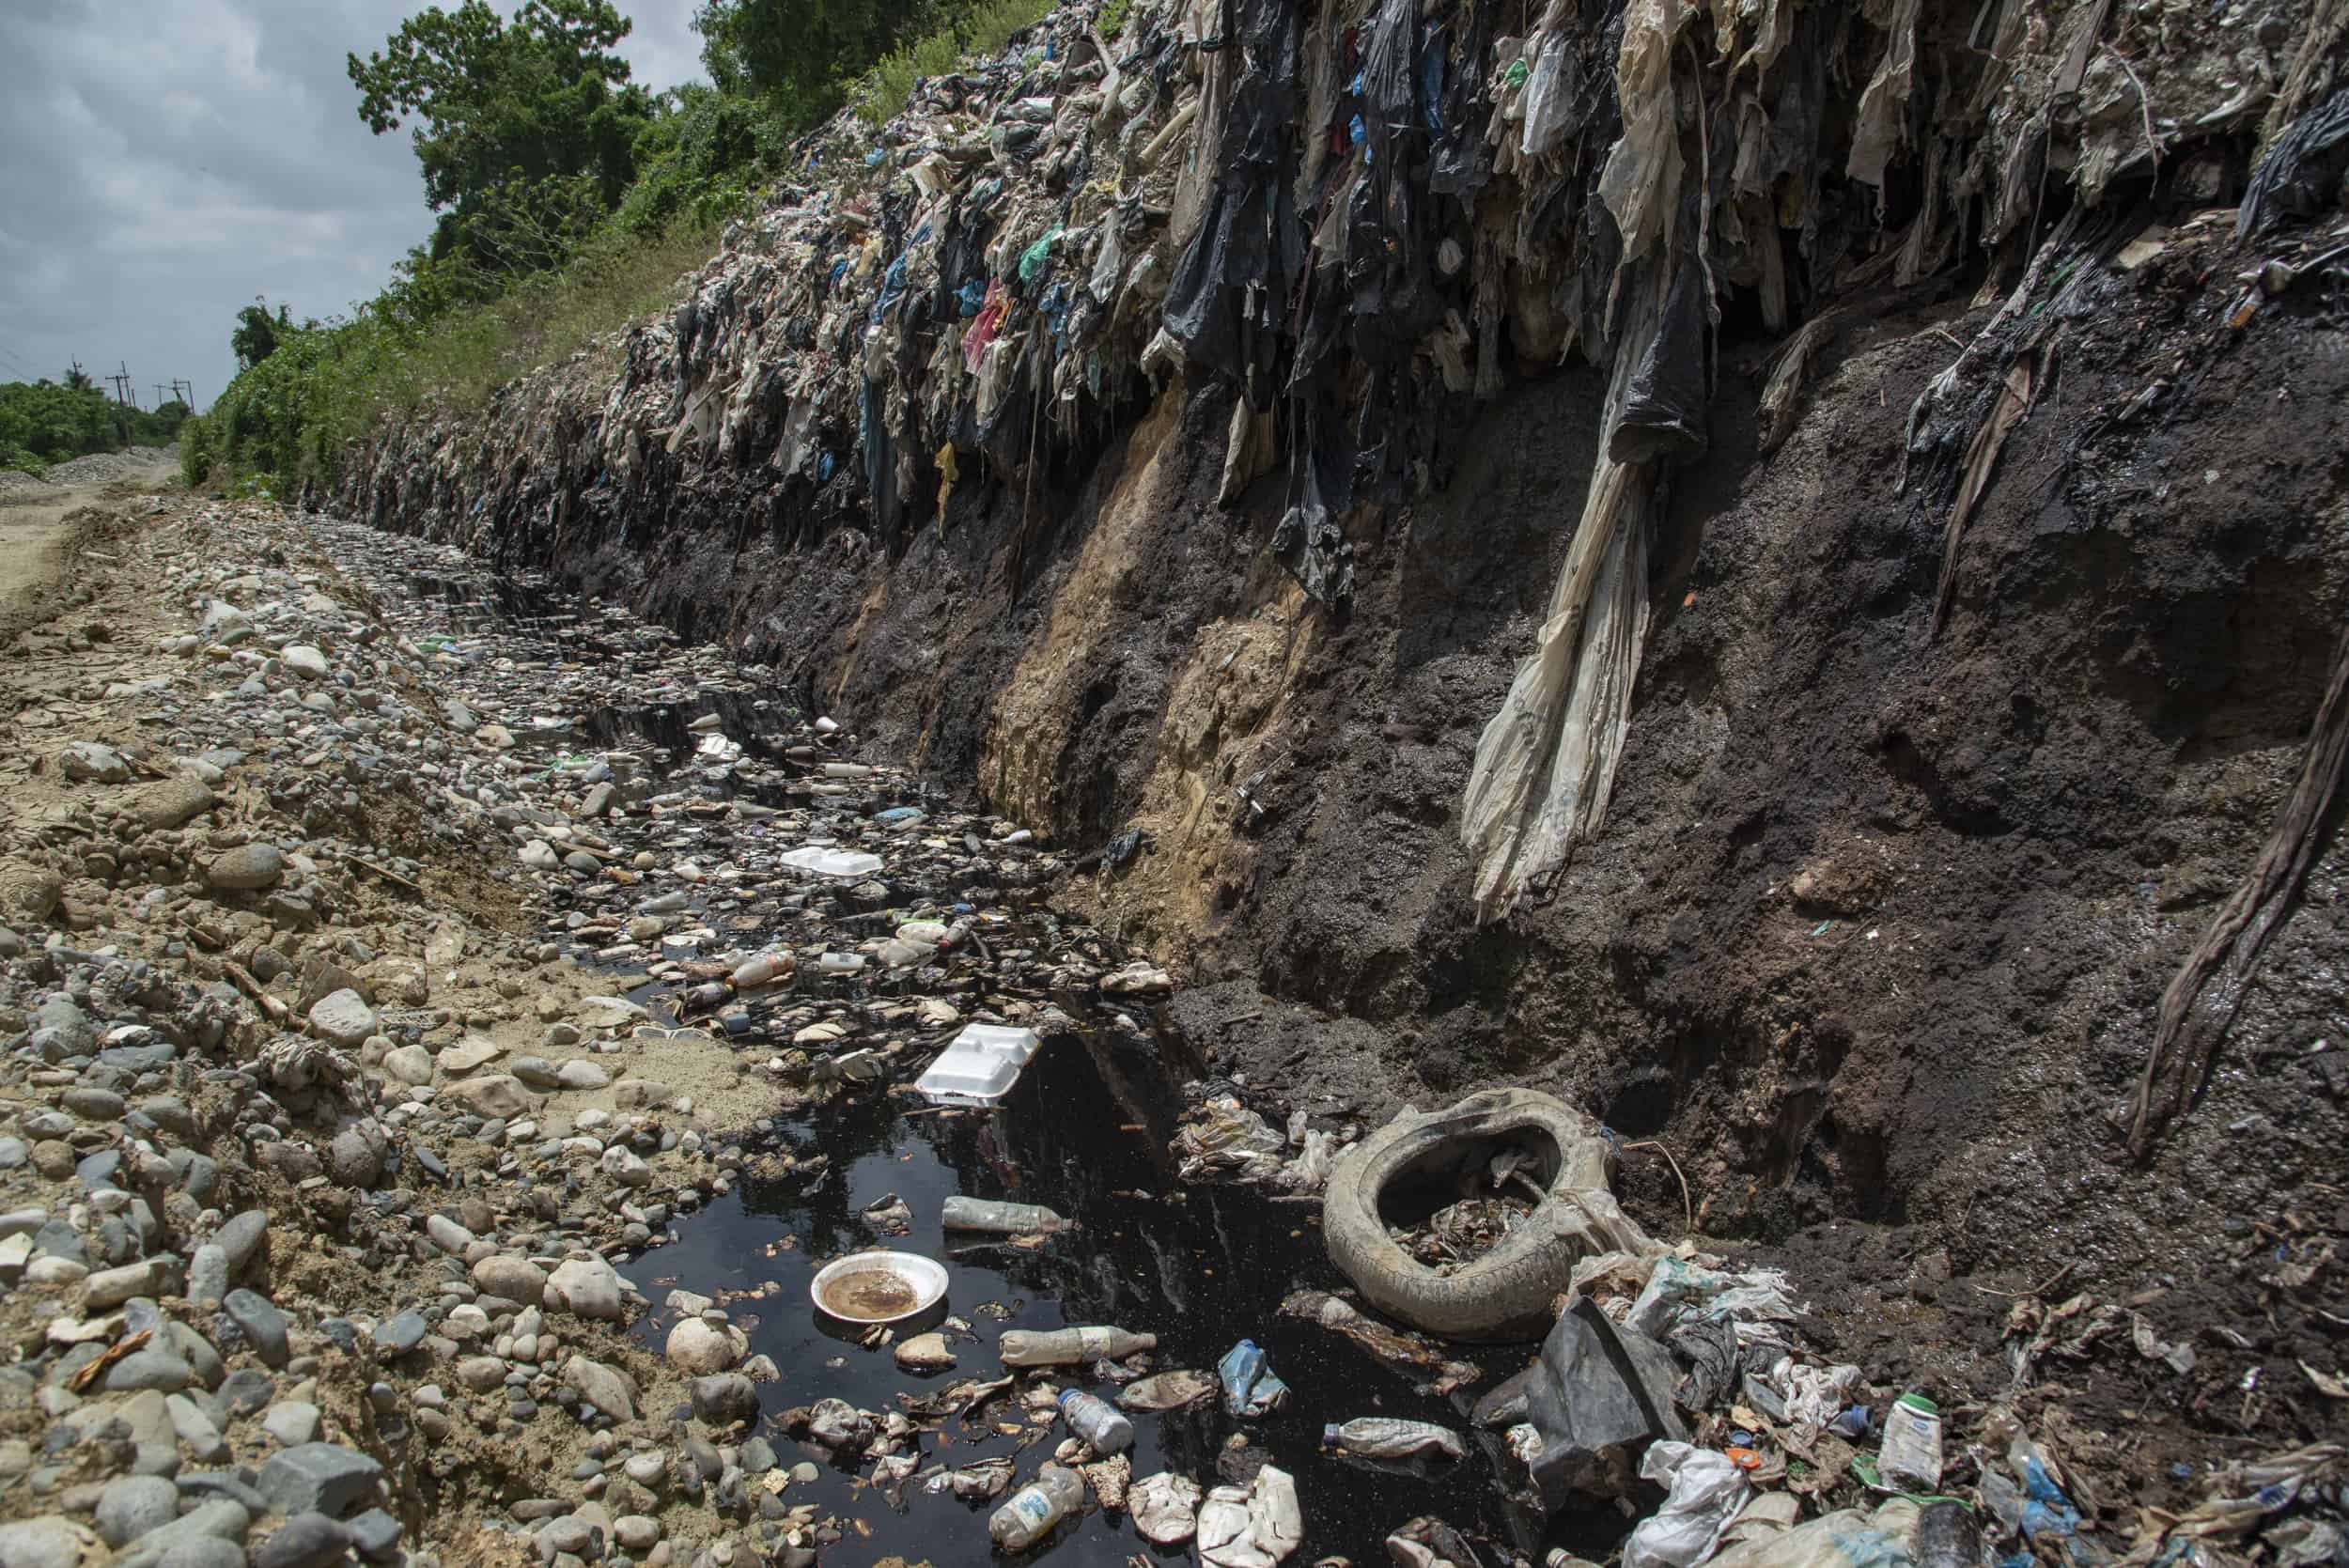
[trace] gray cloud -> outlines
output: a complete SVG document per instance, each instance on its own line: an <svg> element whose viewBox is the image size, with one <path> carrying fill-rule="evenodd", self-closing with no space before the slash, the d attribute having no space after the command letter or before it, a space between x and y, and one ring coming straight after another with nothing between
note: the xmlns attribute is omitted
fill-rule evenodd
<svg viewBox="0 0 2349 1568"><path fill-rule="evenodd" d="M431 228L412 149L403 132L377 138L358 119L344 56L374 51L423 0L3 0L0 4L0 380L59 375L74 357L100 376L127 362L142 402L152 405L152 384L187 377L207 403L235 372L227 342L236 311L257 294L290 303L297 316L334 315L378 291L395 261ZM659 89L701 75L690 0L619 0L636 28L622 47L639 82Z"/></svg>

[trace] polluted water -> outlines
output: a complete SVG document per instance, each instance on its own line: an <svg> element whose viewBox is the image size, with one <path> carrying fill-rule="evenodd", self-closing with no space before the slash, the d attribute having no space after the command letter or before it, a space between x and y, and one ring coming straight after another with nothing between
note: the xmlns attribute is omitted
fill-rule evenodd
<svg viewBox="0 0 2349 1568"><path fill-rule="evenodd" d="M1526 1364L1526 1348L1447 1349L1442 1388L1343 1330L1314 1197L1231 1180L1239 1161L1184 1139L1187 1107L1234 1103L1163 1019L1167 978L1049 902L1066 863L1034 837L857 751L851 722L818 714L771 669L736 664L631 615L413 539L321 521L322 541L436 665L508 767L460 781L512 834L551 942L613 979L612 1011L630 1018L654 1079L663 1039L690 1035L731 1047L740 1076L693 1107L742 1156L739 1176L692 1214L619 1200L616 1263L650 1307L630 1330L642 1344L711 1384L754 1370L747 1424L712 1428L684 1405L675 1414L706 1502L789 1560L982 1562L1000 1558L989 1520L1056 1464L1083 1479L1081 1503L1052 1492L1051 1518L1021 1551L1073 1564L1210 1554L1209 1560L1383 1559L1388 1534L1420 1515L1536 1558L1559 1534L1504 1498L1501 1438L1465 1419L1472 1399ZM922 1095L913 1084L973 1027L1033 1037L977 1094ZM902 1275L852 1269L829 1301L853 1318L915 1314L884 1327L817 1311L810 1289L824 1265L878 1249L939 1265L944 1292L927 1308ZM1385 1459L1324 1436L1365 1417L1426 1423L1465 1436ZM1247 1384L1230 1399L1216 1369L1237 1357ZM1313 1133L1307 1166L1327 1169L1326 1132ZM1246 1538L1252 1505L1277 1538Z"/></svg>

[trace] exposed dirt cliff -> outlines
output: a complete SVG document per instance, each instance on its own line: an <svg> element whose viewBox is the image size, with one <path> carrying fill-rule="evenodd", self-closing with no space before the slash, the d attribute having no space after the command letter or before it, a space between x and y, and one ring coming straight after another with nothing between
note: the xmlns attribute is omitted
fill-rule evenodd
<svg viewBox="0 0 2349 1568"><path fill-rule="evenodd" d="M744 225L672 318L506 390L487 415L395 428L353 466L339 502L364 517L554 569L774 667L803 701L1092 859L1066 894L1183 970L1176 1022L1224 1068L1375 1112L1501 1079L1549 1086L1677 1153L1709 1227L1836 1249L1839 1218L1910 1228L1855 1264L1855 1317L1919 1269L2042 1279L2066 1264L2172 1334L2238 1326L2168 1398L2219 1424L2325 1427L2323 1402L2248 1389L2338 1350L2304 1279L2269 1268L2276 1236L2341 1232L2349 918L2325 789L2260 952L2196 1002L2216 1071L2137 1161L2124 1139L2167 987L2286 817L2337 660L2344 590L2342 285L2331 250L2346 111L2331 92L2342 7L1867 4L1359 5L1302 12L1253 0L1131 20L1114 47L1070 8L988 68L928 85L868 166L847 121L810 148L850 171ZM1968 1298L1949 1330L1998 1340L1999 1303ZM1632 1161L1643 1201L1679 1203L1667 1167Z"/></svg>

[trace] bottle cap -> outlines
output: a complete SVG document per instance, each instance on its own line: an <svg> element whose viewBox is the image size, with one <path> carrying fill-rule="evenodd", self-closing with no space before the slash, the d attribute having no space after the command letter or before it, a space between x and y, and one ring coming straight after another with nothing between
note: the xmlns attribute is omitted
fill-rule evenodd
<svg viewBox="0 0 2349 1568"><path fill-rule="evenodd" d="M1915 1392L1907 1392L1896 1402L1924 1415L1938 1416L1937 1405L1929 1398Z"/></svg>

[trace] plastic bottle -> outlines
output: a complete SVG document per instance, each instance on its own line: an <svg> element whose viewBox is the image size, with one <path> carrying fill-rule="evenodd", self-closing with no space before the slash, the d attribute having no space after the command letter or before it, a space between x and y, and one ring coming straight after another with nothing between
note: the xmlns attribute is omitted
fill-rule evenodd
<svg viewBox="0 0 2349 1568"><path fill-rule="evenodd" d="M1009 1330L1003 1334L1000 1345L1001 1358L1006 1366L1019 1367L1077 1364L1105 1358L1118 1358L1141 1350L1155 1349L1159 1341L1153 1333L1135 1334L1112 1326L1085 1326L1049 1331Z"/></svg>
<svg viewBox="0 0 2349 1568"><path fill-rule="evenodd" d="M1090 1393L1074 1389L1063 1390L1057 1398L1061 1412L1070 1430L1089 1443L1098 1454L1109 1454L1130 1449L1135 1436L1131 1422L1112 1405Z"/></svg>
<svg viewBox="0 0 2349 1568"><path fill-rule="evenodd" d="M1035 1481L1014 1494L990 1517L988 1530L995 1544L1007 1552L1022 1551L1050 1533L1062 1519L1082 1508L1085 1496L1084 1482L1075 1471L1049 1463L1041 1467Z"/></svg>
<svg viewBox="0 0 2349 1568"><path fill-rule="evenodd" d="M1904 1394L1886 1414L1878 1463L1883 1482L1891 1488L1932 1492L1938 1487L1942 1467L1942 1427L1937 1405L1922 1395L1912 1392Z"/></svg>
<svg viewBox="0 0 2349 1568"><path fill-rule="evenodd" d="M1025 1234L1055 1232L1068 1227L1070 1222L1049 1207L958 1195L947 1197L941 1211L943 1229L1011 1234Z"/></svg>
<svg viewBox="0 0 2349 1568"><path fill-rule="evenodd" d="M1983 1557L1982 1529L1972 1511L1964 1503L1952 1498L1940 1498L1923 1507L1917 1519L1911 1556L1918 1568L1980 1568Z"/></svg>
<svg viewBox="0 0 2349 1568"><path fill-rule="evenodd" d="M1433 1450L1454 1459L1465 1458L1465 1444L1457 1435L1437 1424L1393 1418L1358 1418L1343 1423L1325 1425L1323 1436L1324 1446L1342 1448L1352 1454L1373 1458L1400 1458Z"/></svg>
<svg viewBox="0 0 2349 1568"><path fill-rule="evenodd" d="M730 977L731 983L738 990L761 986L790 978L796 970L796 959L792 955L769 952L754 955L737 967Z"/></svg>
<svg viewBox="0 0 2349 1568"><path fill-rule="evenodd" d="M856 954L826 953L818 958L818 968L825 972L834 974L853 974L861 972L865 967L866 960L863 955Z"/></svg>

